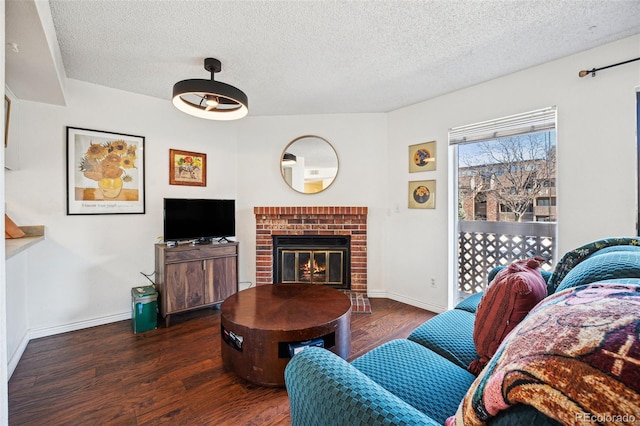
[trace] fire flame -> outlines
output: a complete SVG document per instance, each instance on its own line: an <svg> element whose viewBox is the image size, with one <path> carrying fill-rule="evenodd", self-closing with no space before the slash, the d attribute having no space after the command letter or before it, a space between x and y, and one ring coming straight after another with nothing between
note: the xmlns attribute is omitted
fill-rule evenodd
<svg viewBox="0 0 640 426"><path fill-rule="evenodd" d="M313 268L311 265L311 260L307 261L306 263L302 265L301 270L304 274L310 274L312 271L314 274L323 273L326 271L326 266L320 266L316 260L314 258L313 264Z"/></svg>

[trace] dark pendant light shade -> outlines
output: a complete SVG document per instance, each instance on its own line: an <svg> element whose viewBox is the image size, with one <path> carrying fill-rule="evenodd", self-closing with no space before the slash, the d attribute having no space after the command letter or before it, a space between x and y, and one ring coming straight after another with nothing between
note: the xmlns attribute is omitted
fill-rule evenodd
<svg viewBox="0 0 640 426"><path fill-rule="evenodd" d="M282 159L282 165L285 166L291 166L297 163L297 158L294 154L287 152L285 152Z"/></svg>
<svg viewBox="0 0 640 426"><path fill-rule="evenodd" d="M245 93L233 86L214 80L214 74L221 71L221 62L213 58L206 58L204 62L204 68L211 73L211 80L191 79L178 82L173 86L173 103L176 108L188 114L201 118L216 120L233 120L242 118L248 114L248 99Z"/></svg>

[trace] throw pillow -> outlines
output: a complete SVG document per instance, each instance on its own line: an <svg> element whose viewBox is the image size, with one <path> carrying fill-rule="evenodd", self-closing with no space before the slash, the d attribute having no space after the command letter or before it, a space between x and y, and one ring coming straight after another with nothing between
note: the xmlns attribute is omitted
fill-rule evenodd
<svg viewBox="0 0 640 426"><path fill-rule="evenodd" d="M529 312L535 305L547 296L547 290L546 283L539 270L540 265L545 261L540 257L533 258L516 261L499 272L485 292L478 306L474 323L473 340L480 358L472 362L469 366L469 371L475 374L479 373L493 355L504 338Z"/></svg>

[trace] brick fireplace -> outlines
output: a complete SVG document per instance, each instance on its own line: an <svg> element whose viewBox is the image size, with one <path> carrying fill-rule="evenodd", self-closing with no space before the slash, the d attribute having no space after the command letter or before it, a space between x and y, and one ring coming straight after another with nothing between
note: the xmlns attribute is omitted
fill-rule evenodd
<svg viewBox="0 0 640 426"><path fill-rule="evenodd" d="M254 212L256 219L256 285L273 284L273 236L293 235L350 236L350 282L351 292L367 293L367 207L346 207L322 206L320 207L254 207Z"/></svg>

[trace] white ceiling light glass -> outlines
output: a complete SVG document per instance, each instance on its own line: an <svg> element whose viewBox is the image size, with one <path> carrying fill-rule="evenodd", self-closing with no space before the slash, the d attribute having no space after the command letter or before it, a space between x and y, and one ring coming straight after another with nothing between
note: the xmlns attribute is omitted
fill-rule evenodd
<svg viewBox="0 0 640 426"><path fill-rule="evenodd" d="M242 118L248 114L248 99L245 93L233 86L214 80L214 74L221 71L221 62L213 58L205 58L204 63L204 68L211 73L211 80L191 79L178 82L173 86L173 103L176 108L188 114L201 118L215 120L234 120Z"/></svg>

